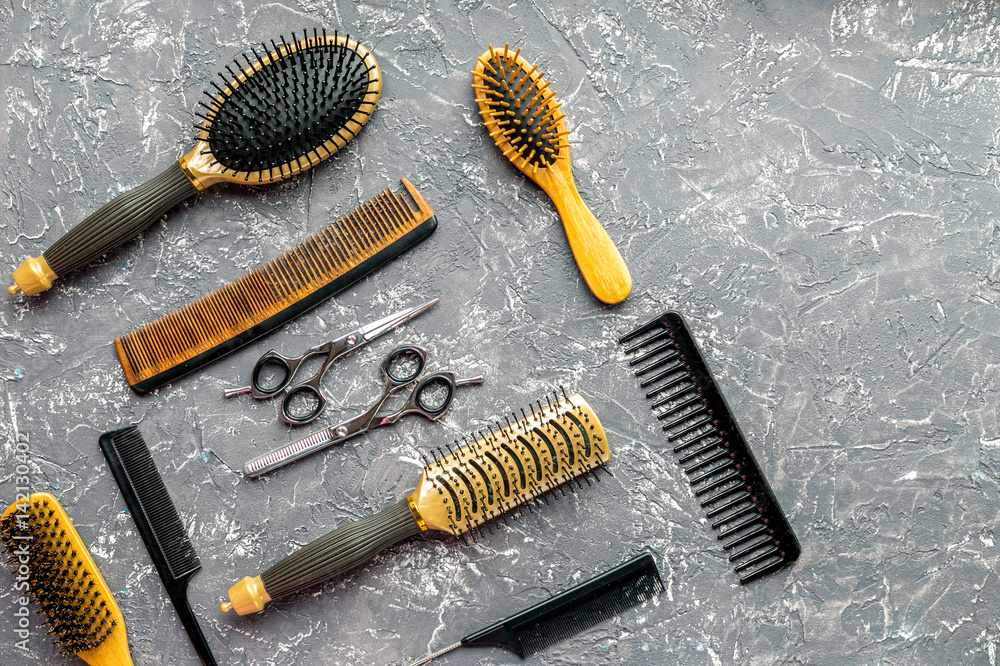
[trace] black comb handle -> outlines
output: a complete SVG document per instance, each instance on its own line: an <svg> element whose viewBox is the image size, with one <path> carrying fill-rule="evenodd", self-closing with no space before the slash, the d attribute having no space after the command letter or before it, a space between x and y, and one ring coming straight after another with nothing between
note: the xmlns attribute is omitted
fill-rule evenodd
<svg viewBox="0 0 1000 666"><path fill-rule="evenodd" d="M664 589L653 555L647 551L640 555L561 593L466 636L458 643L415 662L409 666L420 666L460 646L489 646L505 648L523 658L623 612L660 594Z"/></svg>
<svg viewBox="0 0 1000 666"><path fill-rule="evenodd" d="M98 441L129 510L176 611L198 654L205 666L216 666L216 660L188 600L187 587L192 576L200 570L201 565L173 503L151 457L149 450L136 426L103 434Z"/></svg>

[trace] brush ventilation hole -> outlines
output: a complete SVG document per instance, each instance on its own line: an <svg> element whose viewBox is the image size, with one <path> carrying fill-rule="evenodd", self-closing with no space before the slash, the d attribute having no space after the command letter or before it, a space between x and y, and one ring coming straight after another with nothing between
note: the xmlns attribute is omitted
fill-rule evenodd
<svg viewBox="0 0 1000 666"><path fill-rule="evenodd" d="M15 510L6 514L0 523L0 537L16 578L26 574L30 592L44 615L44 620L66 656L98 647L113 631L117 624L107 601L99 590L95 575L80 551L83 546L73 540L72 526L66 526L46 500L27 502L26 511Z"/></svg>
<svg viewBox="0 0 1000 666"><path fill-rule="evenodd" d="M269 171L296 162L314 152L323 160L332 152L326 143L339 137L341 145L352 138L372 109L363 109L370 85L376 82L376 66L368 53L359 53L357 43L336 33L332 38L313 29L313 36L297 39L292 32L292 42L262 44L263 54L251 48L252 56L244 54L245 65L235 60L236 69L226 66L226 73L218 74L224 84L212 83L214 89L204 91L209 100L204 124L198 128L206 131L211 154L222 166L234 172Z"/></svg>
<svg viewBox="0 0 1000 666"><path fill-rule="evenodd" d="M566 489L574 490L572 483L582 488L581 479L590 485L589 475L595 477L609 459L609 450L599 421L588 405L576 396L570 397L563 392L562 398L554 391L552 400L538 401L513 419L505 418L505 426L498 422L462 445L456 440L456 449L440 450L441 459L432 453L434 462L427 461L424 473L445 507L452 533L459 535L471 533L475 536L479 527L517 507L533 501L545 503L566 494Z"/></svg>
<svg viewBox="0 0 1000 666"><path fill-rule="evenodd" d="M555 94L536 65L531 65L519 57L520 49L512 54L506 45L503 50L489 49L489 58L478 59L483 71L475 70L473 87L477 92L476 100L481 106L480 112L492 138L505 156L512 160L519 158L533 170L549 167L554 161L563 157L562 149L568 145L563 113L559 111L561 104L555 101Z"/></svg>

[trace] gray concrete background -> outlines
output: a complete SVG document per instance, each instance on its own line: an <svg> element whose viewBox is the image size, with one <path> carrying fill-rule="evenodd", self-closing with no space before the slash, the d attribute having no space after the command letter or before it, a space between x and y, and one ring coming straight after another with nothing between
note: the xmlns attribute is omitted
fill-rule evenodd
<svg viewBox="0 0 1000 666"><path fill-rule="evenodd" d="M119 598L136 664L194 664L195 658L96 444L100 433L138 421L204 565L189 593L221 664L402 664L653 545L668 590L655 601L534 656L529 664L996 664L1000 642L997 519L1000 461L998 424L1000 257L998 250L1000 11L984 2L521 2L405 2L142 3L98 2L0 4L0 221L0 265L14 268L115 194L159 172L190 148L195 105L211 76L249 45L307 25L348 30L374 51L386 77L381 106L359 137L321 168L288 183L262 189L216 186L127 246L37 298L5 298L0 306L0 499L14 501L13 447L29 444L32 487L59 495ZM333 527L380 510L410 491L418 477L417 453L477 428L561 384L588 397L608 429L615 477L467 546L449 537L410 540L353 573L250 618L217 611L227 587ZM124 383L111 339L198 297L270 258L404 176L411 178L440 216L438 232L414 251L278 332L152 395L137 396ZM622 362L616 336L669 307L685 314L804 548L796 565L745 588L738 585ZM238 473L247 457L305 434L278 423L275 402L224 401L221 389L246 378L257 356L271 347L294 354L349 327L433 296L442 304L403 330L337 365L325 383L336 399L322 423L359 410L378 394L377 361L397 342L426 345L433 367L486 375L485 385L464 390L439 425L411 419L252 483ZM635 278L632 296L620 306L602 307L581 282L550 200L503 159L482 128L469 86L474 59L488 45L511 42L548 72L570 118L573 168L583 197L617 242ZM30 656L14 650L12 577L0 573L0 663L61 663L45 636L33 636ZM520 663L506 652L466 649L437 662L448 665Z"/></svg>

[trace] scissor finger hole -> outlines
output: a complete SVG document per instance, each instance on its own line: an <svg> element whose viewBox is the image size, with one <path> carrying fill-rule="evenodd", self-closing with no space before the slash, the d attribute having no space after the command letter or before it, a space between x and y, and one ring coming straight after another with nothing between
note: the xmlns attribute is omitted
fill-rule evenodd
<svg viewBox="0 0 1000 666"><path fill-rule="evenodd" d="M288 421L295 423L304 423L312 420L318 415L323 406L319 394L310 387L301 387L287 395L283 403L284 415Z"/></svg>
<svg viewBox="0 0 1000 666"><path fill-rule="evenodd" d="M271 393L280 389L285 383L290 373L289 366L284 360L272 357L265 360L257 366L252 378L255 389L261 393Z"/></svg>
<svg viewBox="0 0 1000 666"><path fill-rule="evenodd" d="M450 404L454 390L453 384L443 377L431 377L422 384L416 398L417 403L420 408L426 412L435 415L444 411Z"/></svg>
<svg viewBox="0 0 1000 666"><path fill-rule="evenodd" d="M409 382L419 376L423 369L424 357L417 348L405 347L394 351L386 361L384 366L387 376L395 382L401 384Z"/></svg>

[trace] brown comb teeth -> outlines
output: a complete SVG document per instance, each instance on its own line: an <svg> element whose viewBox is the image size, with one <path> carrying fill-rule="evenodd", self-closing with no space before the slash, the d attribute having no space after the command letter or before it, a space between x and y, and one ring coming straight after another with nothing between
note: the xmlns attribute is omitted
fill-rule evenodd
<svg viewBox="0 0 1000 666"><path fill-rule="evenodd" d="M260 336L319 303L427 236L436 224L433 211L405 177L402 183L417 208L412 207L404 197L387 189L278 257L178 310L115 339L117 353L128 382L137 392L149 391Z"/></svg>

